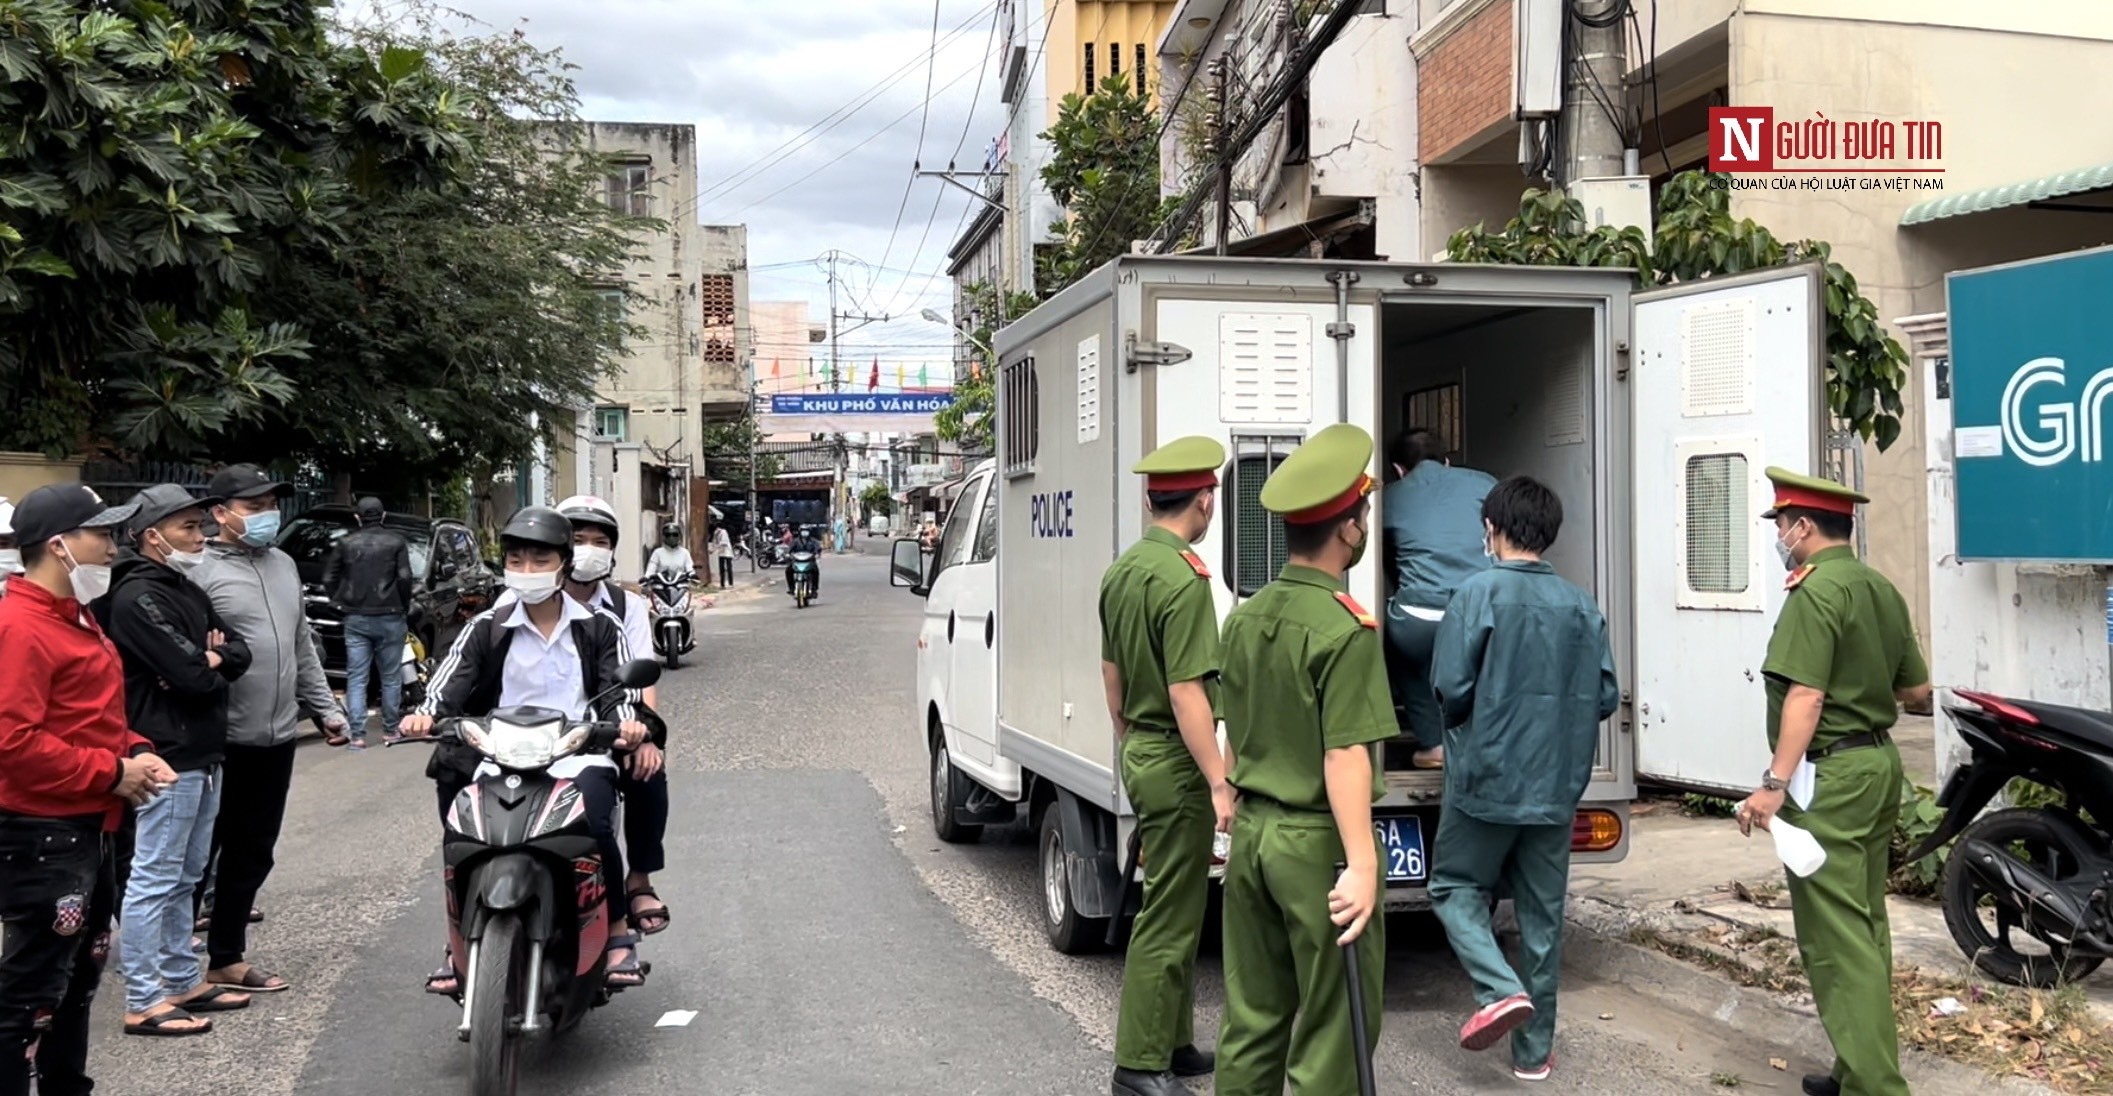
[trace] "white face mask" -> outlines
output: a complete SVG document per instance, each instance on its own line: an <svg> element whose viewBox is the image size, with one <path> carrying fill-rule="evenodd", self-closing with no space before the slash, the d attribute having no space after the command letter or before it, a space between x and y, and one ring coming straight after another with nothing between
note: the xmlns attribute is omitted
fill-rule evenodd
<svg viewBox="0 0 2113 1096"><path fill-rule="evenodd" d="M505 572L504 579L505 586L512 591L526 604L534 605L547 601L560 590L559 575L558 571L534 572L519 572L510 570Z"/></svg>
<svg viewBox="0 0 2113 1096"><path fill-rule="evenodd" d="M108 593L111 583L111 568L107 565L91 565L81 564L74 560L64 543L60 541L59 548L70 568L69 577L76 599L84 605L94 601Z"/></svg>
<svg viewBox="0 0 2113 1096"><path fill-rule="evenodd" d="M14 548L0 549L0 575L23 573L20 550Z"/></svg>
<svg viewBox="0 0 2113 1096"><path fill-rule="evenodd" d="M205 559L204 551L185 552L177 550L157 529L156 537L160 542L166 564L180 572L188 572L202 563Z"/></svg>
<svg viewBox="0 0 2113 1096"><path fill-rule="evenodd" d="M1795 554L1795 548L1802 543L1803 538L1799 537L1794 541L1786 543L1780 539L1777 540L1776 545L1783 567L1787 570L1793 569L1796 563Z"/></svg>
<svg viewBox="0 0 2113 1096"><path fill-rule="evenodd" d="M571 568L571 576L578 581L591 583L600 581L608 576L613 568L613 550L598 545L575 545L573 562Z"/></svg>

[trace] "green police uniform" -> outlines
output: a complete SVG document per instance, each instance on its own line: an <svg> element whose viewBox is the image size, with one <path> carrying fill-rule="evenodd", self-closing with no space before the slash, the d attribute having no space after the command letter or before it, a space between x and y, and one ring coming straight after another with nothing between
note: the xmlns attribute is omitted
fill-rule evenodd
<svg viewBox="0 0 2113 1096"><path fill-rule="evenodd" d="M1295 564L1228 616L1225 635L1221 709L1235 760L1231 781L1241 791L1225 880L1224 961L1226 996L1215 1089L1219 1096L1281 1096L1287 1076L1296 1094L1340 1096L1357 1092L1356 1061L1338 929L1329 918L1328 897L1346 853L1327 796L1323 759L1330 749L1370 748L1398 733L1376 620L1345 592L1341 577ZM1289 456L1262 488L1261 505L1293 523L1327 521L1357 504L1370 489L1371 438L1355 426L1340 424L1325 429ZM1384 977L1384 918L1375 913L1358 942L1371 1053L1378 1039ZM1384 790L1376 757L1371 793L1375 802Z"/></svg>
<svg viewBox="0 0 2113 1096"><path fill-rule="evenodd" d="M1928 675L1906 603L1892 584L1843 545L1813 552L1786 580L1787 596L1765 659L1768 740L1772 750L1779 738L1784 700L1793 684L1823 691L1825 704L1807 754L1818 770L1809 805L1801 809L1788 795L1778 817L1812 833L1827 853L1823 866L1810 877L1787 876L1798 944L1821 1018L1836 1052L1834 1078L1847 1096L1907 1096L1909 1089L1901 1073L1891 994L1893 963L1886 893L1891 838L1899 810L1903 764L1888 732L1899 716L1895 690L1927 684ZM1769 468L1776 502L1764 517L1791 506L1848 514L1867 498L1834 482Z"/></svg>
<svg viewBox="0 0 2113 1096"><path fill-rule="evenodd" d="M1103 661L1116 666L1122 685L1122 718L1128 729L1120 745L1121 776L1137 820L1144 873L1143 898L1128 944L1116 1044L1117 1068L1156 1074L1169 1069L1175 1051L1193 1044L1193 969L1206 911L1215 820L1207 781L1181 736L1169 690L1175 684L1200 681L1213 693L1219 668L1218 622L1207 567L1180 536L1156 524L1103 574L1099 600ZM1201 490L1213 487L1226 450L1209 437L1184 437L1162 447L1135 465L1150 492Z"/></svg>

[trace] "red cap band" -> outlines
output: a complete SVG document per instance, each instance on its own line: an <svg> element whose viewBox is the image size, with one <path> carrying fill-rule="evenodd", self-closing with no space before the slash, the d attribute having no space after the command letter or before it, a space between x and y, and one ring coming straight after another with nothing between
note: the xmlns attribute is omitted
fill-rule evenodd
<svg viewBox="0 0 2113 1096"><path fill-rule="evenodd" d="M1794 507L1844 515L1854 516L1856 502L1838 494L1816 491L1792 485L1777 485L1773 509L1777 510Z"/></svg>
<svg viewBox="0 0 2113 1096"><path fill-rule="evenodd" d="M1175 473L1151 473L1146 476L1146 490L1156 492L1191 491L1218 486L1219 480L1214 470L1205 470Z"/></svg>
<svg viewBox="0 0 2113 1096"><path fill-rule="evenodd" d="M1372 490L1373 482L1369 474L1360 474L1358 480L1348 489L1339 495L1313 507L1285 514L1282 519L1289 524L1316 524L1336 517L1347 511Z"/></svg>

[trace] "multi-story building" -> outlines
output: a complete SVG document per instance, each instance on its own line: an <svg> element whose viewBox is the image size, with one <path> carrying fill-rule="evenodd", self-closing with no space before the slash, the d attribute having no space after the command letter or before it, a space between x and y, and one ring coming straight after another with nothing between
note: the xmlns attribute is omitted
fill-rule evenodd
<svg viewBox="0 0 2113 1096"><path fill-rule="evenodd" d="M1593 92L1626 120L1627 142L1653 190L1678 171L1705 167L1711 106L1772 107L1775 122L1936 123L1918 165L1943 191L1900 186L1828 191L1776 188L1734 189L1730 213L1766 226L1781 241L1824 240L1885 318L1942 312L1946 272L2107 242L2113 222L2104 216L2113 187L2113 129L2070 124L2076 104L2104 101L2113 89L2113 7L2076 1L1997 6L1963 0L1661 0L1632 4L1626 81ZM1525 186L1548 187L1546 144L1567 61L1560 51L1565 0L1390 0L1365 5L1234 169L1231 252L1427 261L1461 228L1509 221ZM1184 104L1206 93L1209 61L1229 53L1241 87L1283 65L1292 13L1310 8L1287 0L1181 0L1158 40L1157 59L1173 119L1161 144L1167 192L1183 194L1205 158ZM1885 453L1847 441L1835 473L1861 478L1873 501L1864 513L1869 559L1902 586L1926 631L1929 619L1924 367L1910 368L1901 439Z"/></svg>

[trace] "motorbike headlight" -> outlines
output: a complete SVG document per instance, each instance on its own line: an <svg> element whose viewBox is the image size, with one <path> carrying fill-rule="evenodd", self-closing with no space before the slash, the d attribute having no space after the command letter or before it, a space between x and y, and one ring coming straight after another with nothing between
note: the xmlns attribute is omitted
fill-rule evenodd
<svg viewBox="0 0 2113 1096"><path fill-rule="evenodd" d="M479 747L496 763L506 768L531 769L546 767L559 756L559 724L545 724L526 726L494 720L486 729Z"/></svg>

